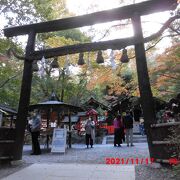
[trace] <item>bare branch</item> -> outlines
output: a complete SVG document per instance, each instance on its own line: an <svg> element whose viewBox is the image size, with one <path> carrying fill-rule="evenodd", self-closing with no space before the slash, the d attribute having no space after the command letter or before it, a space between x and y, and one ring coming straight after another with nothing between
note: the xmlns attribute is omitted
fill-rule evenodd
<svg viewBox="0 0 180 180"><path fill-rule="evenodd" d="M178 34L176 35L180 35L180 31L177 30L180 28L176 29L171 26L169 26L170 29L176 33Z"/></svg>
<svg viewBox="0 0 180 180"><path fill-rule="evenodd" d="M147 51L151 49L157 45L157 44L166 36L162 37L158 40L151 46L144 50ZM131 56L133 57L129 57L129 59L133 59L137 56Z"/></svg>
<svg viewBox="0 0 180 180"><path fill-rule="evenodd" d="M163 25L159 31L148 37L143 40L146 42L148 42L152 40L157 38L162 35L163 32L168 28L172 28L170 25L173 21L180 18L180 17L179 15L175 15L177 16L174 16L167 20L165 24ZM176 33L178 34L171 35L167 35L162 37L158 40L151 46L146 49L145 51L147 51L151 49L157 45L163 38L167 37L171 37L178 36L179 34L179 32ZM134 56L133 56L128 59L132 59L136 57Z"/></svg>
<svg viewBox="0 0 180 180"><path fill-rule="evenodd" d="M11 77L6 80L1 84L0 83L0 88L2 88L11 80L17 77L20 73L18 72L17 74Z"/></svg>
<svg viewBox="0 0 180 180"><path fill-rule="evenodd" d="M175 92L168 90L157 90L160 92L165 92L174 94Z"/></svg>
<svg viewBox="0 0 180 180"><path fill-rule="evenodd" d="M148 42L153 40L154 39L155 39L162 35L163 32L169 27L171 23L177 19L180 19L180 15L176 15L172 17L167 20L164 24L159 31L148 37L144 38L144 42Z"/></svg>
<svg viewBox="0 0 180 180"><path fill-rule="evenodd" d="M179 19L179 15L175 15L177 16L174 16L167 20L167 22L165 24L159 23L163 25L160 30L156 33L148 37L149 38L151 38L151 36L158 36L156 37L161 36L158 34L162 34L167 27L168 27L173 31L177 33L179 36L180 34L180 32L176 29L169 25L174 21L174 20ZM127 23L122 23L114 25L113 25L108 29L106 31L103 36L99 39L99 41L103 39L110 31L110 29L121 26L126 26L132 23L128 22L125 22ZM147 22L151 22L149 21L143 21L143 23Z"/></svg>
<svg viewBox="0 0 180 180"><path fill-rule="evenodd" d="M17 59L21 60L25 60L25 56L21 56L17 54L13 48L9 48L8 51L8 53L11 57L11 54L17 58Z"/></svg>
<svg viewBox="0 0 180 180"><path fill-rule="evenodd" d="M166 74L159 74L159 75L167 77L172 79L179 80L179 79L180 78L176 77Z"/></svg>

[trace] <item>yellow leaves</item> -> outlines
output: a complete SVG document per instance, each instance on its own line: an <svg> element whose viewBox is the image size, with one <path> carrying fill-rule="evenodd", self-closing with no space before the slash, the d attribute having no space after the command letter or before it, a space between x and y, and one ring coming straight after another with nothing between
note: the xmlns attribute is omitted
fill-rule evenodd
<svg viewBox="0 0 180 180"><path fill-rule="evenodd" d="M152 71L157 72L162 71L166 72L165 71L173 73L178 70L180 70L180 58L178 54L180 54L180 51L179 44L176 44L171 47L166 49L166 51L161 55L157 57L156 62L157 65L156 66Z"/></svg>
<svg viewBox="0 0 180 180"><path fill-rule="evenodd" d="M46 40L46 45L49 46L53 48L66 46L68 45L72 45L77 43L77 41L73 41L72 39L68 38L68 39L63 36L61 37L58 36L54 36L49 38ZM60 63L62 67L65 65L66 57L64 56L61 57L60 58L59 56L58 61L61 60L61 63ZM70 55L69 58L71 61L73 58L73 63L75 60L77 64L78 56L77 54L73 54L75 55ZM72 64L72 61L71 62Z"/></svg>
<svg viewBox="0 0 180 180"><path fill-rule="evenodd" d="M63 37L53 36L55 37L51 37L46 40L46 44L51 47L54 48L63 46L76 44L78 42L71 40L73 39L68 38L70 39L68 39L64 37Z"/></svg>
<svg viewBox="0 0 180 180"><path fill-rule="evenodd" d="M166 62L170 61L174 63L176 63L180 61L179 57L180 51L180 43L178 43L174 45L169 48L166 49L165 52L158 57L157 60L158 63L162 62Z"/></svg>

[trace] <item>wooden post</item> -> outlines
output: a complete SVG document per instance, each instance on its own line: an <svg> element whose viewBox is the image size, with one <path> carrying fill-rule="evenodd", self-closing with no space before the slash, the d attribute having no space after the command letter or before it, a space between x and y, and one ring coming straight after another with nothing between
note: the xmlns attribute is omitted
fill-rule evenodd
<svg viewBox="0 0 180 180"><path fill-rule="evenodd" d="M11 115L10 118L11 118L10 121L10 126L12 129L13 121L13 116L15 115Z"/></svg>
<svg viewBox="0 0 180 180"><path fill-rule="evenodd" d="M137 67L138 81L140 94L140 98L143 111L143 115L145 120L145 129L147 134L147 138L149 149L150 155L153 159L152 138L150 125L154 123L155 123L155 116L154 103L152 94L150 84L149 78L147 65L145 51L143 40L143 35L142 31L141 22L140 15L139 17L136 13L132 20L134 31L134 36L136 40L137 38L139 43L135 44L136 65Z"/></svg>
<svg viewBox="0 0 180 180"><path fill-rule="evenodd" d="M71 113L72 112L68 111L69 123L69 148L71 148L72 141L72 137L70 136L72 136L71 131Z"/></svg>
<svg viewBox="0 0 180 180"><path fill-rule="evenodd" d="M48 135L49 131L48 133L49 127L49 123L51 115L52 108L49 109L48 107L47 114L47 122L46 133L47 133L46 137L47 149L49 149L49 133Z"/></svg>
<svg viewBox="0 0 180 180"><path fill-rule="evenodd" d="M61 97L61 102L65 101L64 100L64 87L65 73L65 69L63 67L62 72L62 84Z"/></svg>
<svg viewBox="0 0 180 180"><path fill-rule="evenodd" d="M20 160L22 159L22 155L24 140L24 134L26 125L28 110L28 106L29 106L31 90L32 74L32 61L27 61L29 60L25 59L24 63L24 67L22 81L20 97L18 109L18 112L16 122L16 126L15 145L14 156L14 160ZM28 41L26 48L26 54L25 58L26 58L34 51L35 38L36 34L34 31L29 32Z"/></svg>
<svg viewBox="0 0 180 180"><path fill-rule="evenodd" d="M60 118L59 107L57 110L57 118L58 116L57 126L59 129L60 125Z"/></svg>

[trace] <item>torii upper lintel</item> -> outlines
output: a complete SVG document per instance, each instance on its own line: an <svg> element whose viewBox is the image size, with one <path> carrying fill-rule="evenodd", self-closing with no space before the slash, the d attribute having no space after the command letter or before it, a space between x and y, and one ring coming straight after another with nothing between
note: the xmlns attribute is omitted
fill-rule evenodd
<svg viewBox="0 0 180 180"><path fill-rule="evenodd" d="M93 25L99 23L103 23L111 21L126 19L132 18L136 12L140 16L146 15L158 12L161 12L169 10L173 10L176 8L177 4L177 0L150 0L143 2L139 3L117 8L111 10L107 10L79 16L67 18L56 20L27 25L20 26L7 28L4 29L4 33L6 37L11 37L21 35L29 34L29 32L33 31L36 33L42 33L56 31L64 30L81 27Z"/></svg>

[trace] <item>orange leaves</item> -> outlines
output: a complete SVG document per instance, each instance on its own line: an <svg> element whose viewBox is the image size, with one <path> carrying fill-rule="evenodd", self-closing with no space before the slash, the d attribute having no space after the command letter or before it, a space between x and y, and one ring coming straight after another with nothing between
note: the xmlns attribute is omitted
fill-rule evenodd
<svg viewBox="0 0 180 180"><path fill-rule="evenodd" d="M160 94L164 96L165 94L172 93L176 93L177 87L179 86L180 82L180 47L178 42L177 44L175 44L169 48L166 49L164 53L157 57L156 61L156 65L151 68L149 72L150 73L151 81L152 79L151 83L153 86L153 88L155 88L161 92Z"/></svg>
<svg viewBox="0 0 180 180"><path fill-rule="evenodd" d="M112 70L112 69L107 67L105 68L106 67L98 69L93 69L93 73L92 73L89 81L87 85L87 89L91 90L95 88L97 86L104 87L104 88L108 85L110 87L108 91L108 94L121 94L122 92L126 92L127 90L125 85L123 86L122 87L122 82L121 78L116 75Z"/></svg>
<svg viewBox="0 0 180 180"><path fill-rule="evenodd" d="M93 69L93 72L92 73L89 81L87 87L89 90L93 89L95 86L100 85L100 86L106 83L110 83L112 78L111 73L112 75L112 70L110 69L105 68L103 69Z"/></svg>

